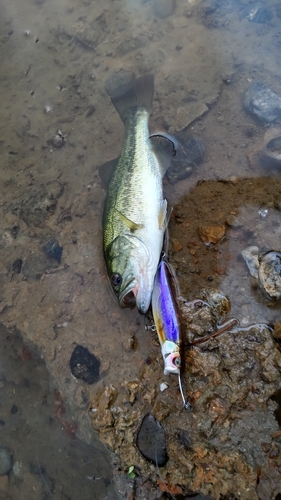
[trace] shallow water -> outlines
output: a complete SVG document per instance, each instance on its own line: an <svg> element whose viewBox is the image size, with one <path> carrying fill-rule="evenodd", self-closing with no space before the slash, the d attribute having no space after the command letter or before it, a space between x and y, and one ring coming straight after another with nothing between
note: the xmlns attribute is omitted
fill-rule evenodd
<svg viewBox="0 0 281 500"><path fill-rule="evenodd" d="M0 77L1 119L0 126L1 242L0 276L1 284L0 320L9 331L9 352L18 352L18 330L26 341L35 344L52 377L44 389L52 400L54 387L70 407L69 419L76 425L73 438L48 424L47 411L38 412L37 402L43 398L36 376L30 367L32 417L23 413L23 420L32 419L32 424L15 432L12 422L1 445L11 447L16 461L23 463L23 479L10 472L6 489L11 498L32 498L33 485L42 497L51 493L56 498L90 498L94 487L94 498L117 497L117 488L112 494L111 458L91 431L88 407L94 408L105 388L113 386L123 399L121 410L130 423L133 388L125 395L128 382L140 381L151 360L162 369L160 352L155 350L135 311L120 310L110 292L101 251L101 218L105 192L97 170L100 165L119 156L124 130L104 87L108 78L121 69L133 71L137 76L149 71L155 74L155 92L151 128L175 133L184 129L201 137L206 149L204 159L188 178L171 185L164 181L165 193L171 205L175 206L170 225L170 259L176 270L183 296L189 300L196 299L209 284L229 295L232 314L244 326L254 323L273 323L280 320L280 304L268 303L252 280L240 253L245 247L255 244L262 250L280 250L280 217L281 195L280 170L266 167L259 159L265 133L274 127L280 130L280 119L269 125L259 121L245 111L242 104L244 93L252 81L261 81L281 96L280 69L281 18L277 3L269 0L265 6L273 15L254 23L245 10L250 3L246 1L163 0L161 7L157 1L63 1L25 0L21 2L2 0L0 8ZM100 381L89 386L72 376L68 362L76 345L83 345L101 361ZM138 458L126 448L135 438L133 430L129 435L124 421L116 434L112 425L102 421L97 428L104 442L121 453L123 472ZM207 246L198 235L199 226L224 226L226 236L215 244ZM57 238L63 249L61 264L44 256L42 246L49 238ZM4 377L9 371L8 392L16 376L31 360L8 362L5 357ZM29 466L43 462L45 473L34 476ZM2 410L8 412L14 403L5 391ZM27 496L15 497L19 482L24 481ZM37 357L33 370L46 370ZM150 372L152 382L159 387L159 375ZM55 472L53 462L64 462ZM93 471L88 472L88 465L92 463L93 452ZM85 476L102 479L84 481ZM145 411L151 410L148 396ZM59 453L72 458L60 460ZM111 403L104 404L105 415ZM18 396L23 401L28 393ZM29 450L25 442L33 442Z"/></svg>

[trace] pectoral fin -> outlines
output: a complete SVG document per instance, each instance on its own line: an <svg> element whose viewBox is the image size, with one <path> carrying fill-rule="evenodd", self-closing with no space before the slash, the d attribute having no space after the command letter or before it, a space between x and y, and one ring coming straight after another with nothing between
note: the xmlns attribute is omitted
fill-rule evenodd
<svg viewBox="0 0 281 500"><path fill-rule="evenodd" d="M115 208L115 210L123 222L130 230L133 234L137 229L141 229L143 226L144 225L135 223L122 214L122 213Z"/></svg>
<svg viewBox="0 0 281 500"><path fill-rule="evenodd" d="M167 134L159 133L155 133L150 135L149 140L150 140L151 148L158 160L160 167L162 178L164 176L170 164L172 158L176 153L176 142L172 138L172 137Z"/></svg>

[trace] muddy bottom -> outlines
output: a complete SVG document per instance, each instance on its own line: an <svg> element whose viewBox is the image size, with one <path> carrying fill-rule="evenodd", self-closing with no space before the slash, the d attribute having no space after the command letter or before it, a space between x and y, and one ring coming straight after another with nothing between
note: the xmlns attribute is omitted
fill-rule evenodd
<svg viewBox="0 0 281 500"><path fill-rule="evenodd" d="M26 346L18 332L10 333L1 325L1 382L1 408L0 495L0 499L34 499L53 498L62 500L84 498L115 498L108 453L99 443L86 444L75 436L77 425L71 416L71 412L61 393L51 379L44 362L33 345Z"/></svg>

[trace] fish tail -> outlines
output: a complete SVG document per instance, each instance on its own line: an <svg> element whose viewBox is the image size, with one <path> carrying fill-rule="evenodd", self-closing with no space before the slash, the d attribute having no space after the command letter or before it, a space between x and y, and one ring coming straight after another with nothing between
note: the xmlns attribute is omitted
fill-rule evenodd
<svg viewBox="0 0 281 500"><path fill-rule="evenodd" d="M136 79L130 89L120 96L112 98L112 102L119 114L124 123L126 123L128 115L131 115L133 109L140 108L138 109L143 109L150 113L153 98L154 88L154 76L151 74L146 74Z"/></svg>

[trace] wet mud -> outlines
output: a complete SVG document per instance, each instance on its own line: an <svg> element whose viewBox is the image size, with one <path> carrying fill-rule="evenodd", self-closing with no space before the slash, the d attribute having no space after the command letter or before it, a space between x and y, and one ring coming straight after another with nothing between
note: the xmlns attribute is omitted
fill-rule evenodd
<svg viewBox="0 0 281 500"><path fill-rule="evenodd" d="M15 331L10 333L0 324L1 348L1 365L0 378L1 406L0 433L1 438L0 455L0 498L5 500L22 499L36 500L46 498L65 500L81 496L86 499L91 499L95 493L99 497L115 498L111 470L109 458L100 444L87 444L75 437L76 423L72 418L71 410L47 370L44 362L34 345L24 343L21 334ZM99 462L95 459L99 455Z"/></svg>
<svg viewBox="0 0 281 500"><path fill-rule="evenodd" d="M279 153L278 144L269 142L281 135L279 114L269 125L243 107L244 96L252 82L260 82L280 98L280 10L275 2L220 1L194 0L128 2L107 0L103 3L71 0L62 3L27 0L19 4L4 1L1 5L1 60L0 183L2 196L0 203L0 320L16 343L16 331L40 352L65 404L69 406L74 436L100 449L93 462L112 461L102 448L99 439L114 453L115 498L183 498L198 494L197 498L276 500L281 493L281 405L280 301L265 298L240 253L253 244L262 252L280 252L281 185L279 164L270 157ZM124 131L108 95L146 71L155 73L155 89L151 129L200 138L200 161L183 161L176 178L164 179L165 194L171 207L169 258L180 284L184 345L183 390L193 409L183 410L177 377L163 375L163 363L157 338L144 328L147 322L134 311L119 309L110 291L102 254L102 214L105 190L98 168L119 156ZM42 474L56 498L80 499L82 493L72 489L60 497L59 484L73 485L67 475L51 483L54 473L42 461L45 471L35 477L43 499ZM8 495L14 498L17 486L16 468L0 477ZM233 327L203 343L190 346L191 342L213 333L232 317L237 320ZM2 439L3 456L8 464L7 447L19 461L16 444L7 429L7 440ZM214 297L219 293L228 297L232 309L218 307ZM110 498L111 492L95 489L96 499ZM48 443L38 442L39 463ZM76 467L78 490L85 477ZM53 452L54 461L60 461L58 450ZM32 462L26 450L25 462Z"/></svg>

